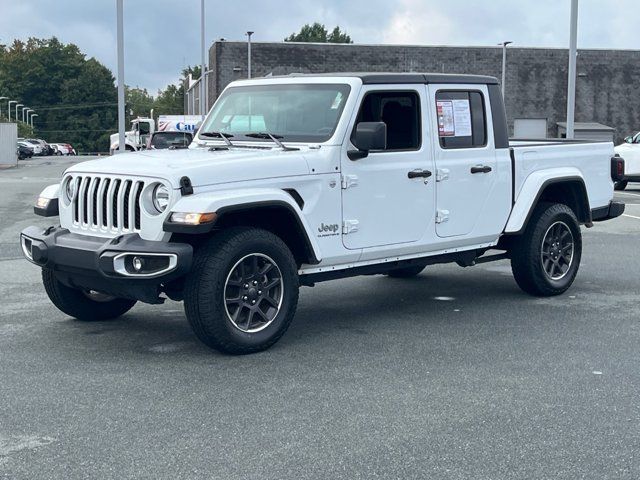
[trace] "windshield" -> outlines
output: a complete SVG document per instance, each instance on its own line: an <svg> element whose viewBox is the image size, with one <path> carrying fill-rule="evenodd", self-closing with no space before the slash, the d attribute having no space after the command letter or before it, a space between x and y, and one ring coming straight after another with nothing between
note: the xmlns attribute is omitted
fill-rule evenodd
<svg viewBox="0 0 640 480"><path fill-rule="evenodd" d="M221 132L236 140L251 141L265 141L258 136L246 134L270 133L285 142L324 142L333 135L350 91L350 86L345 84L289 84L285 85L257 85L230 88L221 95L201 129L200 133Z"/></svg>
<svg viewBox="0 0 640 480"><path fill-rule="evenodd" d="M191 143L192 135L188 133L180 132L161 132L153 135L150 144L150 146L156 149L166 149L172 147L186 147Z"/></svg>

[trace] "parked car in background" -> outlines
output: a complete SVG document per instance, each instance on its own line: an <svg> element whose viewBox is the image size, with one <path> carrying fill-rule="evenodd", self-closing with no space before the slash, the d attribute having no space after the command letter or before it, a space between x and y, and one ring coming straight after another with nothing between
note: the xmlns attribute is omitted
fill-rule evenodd
<svg viewBox="0 0 640 480"><path fill-rule="evenodd" d="M615 183L615 190L624 190L627 186L628 182L640 182L640 131L634 135L626 137L624 143L615 147L615 153L624 159L624 172L623 179Z"/></svg>
<svg viewBox="0 0 640 480"><path fill-rule="evenodd" d="M33 149L27 144L24 142L18 142L17 145L17 155L19 160L22 160L33 157L34 153Z"/></svg>
<svg viewBox="0 0 640 480"><path fill-rule="evenodd" d="M52 144L48 144L54 149L54 154L57 155L66 155L64 156L72 155L76 155L75 149L70 144L66 143L50 143Z"/></svg>
<svg viewBox="0 0 640 480"><path fill-rule="evenodd" d="M155 132L151 137L146 148L153 149L166 149L173 148L171 149L187 148L193 139L193 135L191 133L183 132Z"/></svg>
<svg viewBox="0 0 640 480"><path fill-rule="evenodd" d="M54 155L55 152L52 146L50 145L45 141L41 139L27 139L26 141L33 144L37 144L41 146L41 153L36 153L36 155L44 155L42 156L50 155Z"/></svg>
<svg viewBox="0 0 640 480"><path fill-rule="evenodd" d="M48 152L40 142L34 139L26 139L22 142L29 146L33 149L33 155L40 156L47 155L47 151Z"/></svg>

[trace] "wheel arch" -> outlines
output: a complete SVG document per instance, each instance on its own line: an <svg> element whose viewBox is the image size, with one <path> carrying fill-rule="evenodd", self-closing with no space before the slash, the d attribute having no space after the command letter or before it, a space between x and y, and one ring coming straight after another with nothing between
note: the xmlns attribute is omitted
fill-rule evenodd
<svg viewBox="0 0 640 480"><path fill-rule="evenodd" d="M175 212L215 212L217 216L215 223L207 231L195 230L191 234L186 227L179 230L181 239L186 240L209 237L226 228L236 226L251 226L265 229L279 236L291 250L299 264L318 264L321 260L320 250L310 231L302 210L304 203L299 194L286 190L268 188L213 192L184 196L171 210ZM168 226L165 221L165 231L171 231Z"/></svg>
<svg viewBox="0 0 640 480"><path fill-rule="evenodd" d="M306 229L297 211L289 203L279 200L269 200L222 207L218 212L218 218L216 222L216 228L222 229L234 226L251 226L265 229L280 237L290 249L298 263L316 264L320 262Z"/></svg>
<svg viewBox="0 0 640 480"><path fill-rule="evenodd" d="M549 178L540 182L533 201L527 205L525 198L521 194L515 205L505 229L505 234L517 235L522 233L526 228L534 210L540 202L549 202L567 205L574 213L580 224L588 224L592 222L590 203L584 180L579 174L555 178ZM530 198L530 194L524 196Z"/></svg>

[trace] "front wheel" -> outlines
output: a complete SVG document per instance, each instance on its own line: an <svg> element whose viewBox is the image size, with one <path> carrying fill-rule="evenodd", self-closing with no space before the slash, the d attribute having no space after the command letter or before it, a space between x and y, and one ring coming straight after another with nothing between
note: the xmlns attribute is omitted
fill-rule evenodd
<svg viewBox="0 0 640 480"><path fill-rule="evenodd" d="M42 277L45 290L51 301L59 310L68 315L82 321L98 321L114 319L123 315L127 312L136 304L135 300L126 299L113 297L99 292L78 290L67 286L60 282L56 277L54 271L45 267L42 271Z"/></svg>
<svg viewBox="0 0 640 480"><path fill-rule="evenodd" d="M184 300L186 316L196 335L206 345L223 353L236 354L246 354L265 350L277 342L286 331L295 314L298 300L299 283L295 259L286 244L277 236L263 229L239 227L218 233L199 249L194 259L194 266L186 281Z"/></svg>
<svg viewBox="0 0 640 480"><path fill-rule="evenodd" d="M530 220L523 234L515 241L511 251L511 264L514 277L520 288L527 293L537 296L550 296L562 294L571 286L577 274L581 260L582 246L580 227L574 212L567 206L563 204L541 203L536 207Z"/></svg>

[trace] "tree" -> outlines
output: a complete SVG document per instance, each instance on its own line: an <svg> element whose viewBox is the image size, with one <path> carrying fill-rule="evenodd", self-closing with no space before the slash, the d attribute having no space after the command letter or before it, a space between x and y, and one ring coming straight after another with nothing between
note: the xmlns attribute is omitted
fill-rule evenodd
<svg viewBox="0 0 640 480"><path fill-rule="evenodd" d="M168 86L163 90L160 90L155 100L155 110L159 113L167 115L178 115L184 113L184 86L181 81L179 86L172 84Z"/></svg>
<svg viewBox="0 0 640 480"><path fill-rule="evenodd" d="M34 122L35 132L30 132L25 124L19 123L20 136L35 136L51 142L67 142L73 144L79 152L107 152L110 145L109 135L117 132L117 93L114 76L108 69L94 58L87 58L76 45L62 43L54 37L49 39L30 38L25 42L16 39L10 46L0 44L0 95L14 99L36 111L38 115ZM155 98L145 88L126 86L126 115L147 117L153 108L156 114L182 114L184 110L184 86L181 80L177 85L170 85L158 92ZM190 73L197 79L200 75L200 66L186 68L182 73L186 76Z"/></svg>
<svg viewBox="0 0 640 480"><path fill-rule="evenodd" d="M190 73L195 81L196 80L201 77L201 68L200 64L195 66L188 66L182 70L182 74L184 78L187 78Z"/></svg>
<svg viewBox="0 0 640 480"><path fill-rule="evenodd" d="M341 31L337 25L330 34L324 25L317 22L312 25L305 24L297 34L295 32L283 40L287 42L305 42L328 43L353 43L351 37L345 32Z"/></svg>
<svg viewBox="0 0 640 480"><path fill-rule="evenodd" d="M125 86L125 92L126 114L132 118L141 117L146 117L150 115L150 111L154 108L155 101L153 97L149 94L147 90L143 88Z"/></svg>
<svg viewBox="0 0 640 480"><path fill-rule="evenodd" d="M0 91L2 95L15 99L36 111L38 115L34 122L36 136L51 142L70 142L80 151L106 151L108 147L108 134L116 128L116 105L117 97L114 77L108 69L93 58L87 59L75 44L63 44L55 37L48 39L29 38L26 42L15 40L10 46L0 45Z"/></svg>

